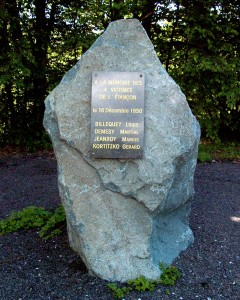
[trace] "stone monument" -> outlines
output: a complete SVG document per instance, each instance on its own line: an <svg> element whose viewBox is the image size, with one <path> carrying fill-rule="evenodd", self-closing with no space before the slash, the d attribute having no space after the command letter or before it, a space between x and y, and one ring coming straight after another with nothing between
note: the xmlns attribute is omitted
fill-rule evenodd
<svg viewBox="0 0 240 300"><path fill-rule="evenodd" d="M130 19L112 22L107 29L64 77L60 83L50 94L45 101L44 125L52 140L58 166L58 182L61 199L66 213L68 234L71 247L80 255L91 274L110 281L126 281L143 275L150 279L156 279L160 274L159 263L163 262L169 264L194 241L193 235L189 225L190 204L194 193L193 180L197 157L197 152L200 135L199 125L192 113L184 96L179 87L170 77L162 66L144 29L138 20Z"/></svg>

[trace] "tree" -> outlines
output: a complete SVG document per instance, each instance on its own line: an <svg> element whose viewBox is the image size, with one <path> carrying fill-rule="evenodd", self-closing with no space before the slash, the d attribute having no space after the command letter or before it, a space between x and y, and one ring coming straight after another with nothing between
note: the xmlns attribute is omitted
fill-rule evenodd
<svg viewBox="0 0 240 300"><path fill-rule="evenodd" d="M230 132L239 133L240 108L239 97L239 5L236 0L195 0L191 1L181 0L168 1L140 0L92 0L86 1L70 0L36 0L32 1L22 0L6 0L0 2L0 41L2 46L0 56L0 144L10 143L23 145L34 143L44 139L45 135L42 125L44 106L43 102L46 96L57 84L65 72L73 66L79 58L91 45L98 36L108 25L112 21L122 18L136 18L141 21L153 43L160 59L170 74L182 88L194 113L200 121L203 135L215 139L222 137Z"/></svg>
<svg viewBox="0 0 240 300"><path fill-rule="evenodd" d="M156 47L162 61L171 75L180 85L186 95L192 110L199 120L202 128L203 135L212 139L218 140L219 137L224 137L229 136L230 132L237 134L239 131L240 110L239 103L239 53L238 6L237 1L224 1L201 0L187 1L183 0L181 1L171 1L168 8L165 12L164 24L159 26L157 34L158 39L161 43L156 42Z"/></svg>
<svg viewBox="0 0 240 300"><path fill-rule="evenodd" d="M44 108L44 100L50 89L54 87L66 70L70 68L77 60L82 51L87 49L90 44L85 40L90 31L92 37L96 37L85 23L86 19L83 12L86 6L80 1L71 1L71 8L68 1L54 1L36 0L31 2L25 1L10 0L2 2L0 16L1 20L0 31L0 39L3 46L0 56L0 62L1 66L0 75L0 144L12 143L21 145L30 144L35 141L39 141L46 135L42 123Z"/></svg>

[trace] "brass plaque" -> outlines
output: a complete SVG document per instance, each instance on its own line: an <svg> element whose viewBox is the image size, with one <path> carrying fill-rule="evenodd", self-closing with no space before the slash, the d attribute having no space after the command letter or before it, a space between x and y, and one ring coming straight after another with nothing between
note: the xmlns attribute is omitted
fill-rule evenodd
<svg viewBox="0 0 240 300"><path fill-rule="evenodd" d="M143 154L144 128L144 74L141 72L93 72L92 77L92 91L91 114L91 147L90 152L92 157L97 158L142 158Z"/></svg>

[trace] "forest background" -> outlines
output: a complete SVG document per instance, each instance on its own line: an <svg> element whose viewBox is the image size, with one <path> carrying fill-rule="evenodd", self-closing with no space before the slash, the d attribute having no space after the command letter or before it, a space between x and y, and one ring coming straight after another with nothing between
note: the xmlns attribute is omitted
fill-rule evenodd
<svg viewBox="0 0 240 300"><path fill-rule="evenodd" d="M135 18L139 19L147 32L163 65L184 92L191 108L201 125L202 137L217 142L226 139L236 139L240 134L239 44L239 15L240 7L237 0L226 1L198 0L189 1L181 0L177 1L111 0L91 0L87 1L75 0L70 1L64 0L0 0L0 146L13 145L32 147L47 147L49 140L42 124L44 109L44 100L48 93L58 84L62 77L78 60L104 30L111 21L123 18Z"/></svg>

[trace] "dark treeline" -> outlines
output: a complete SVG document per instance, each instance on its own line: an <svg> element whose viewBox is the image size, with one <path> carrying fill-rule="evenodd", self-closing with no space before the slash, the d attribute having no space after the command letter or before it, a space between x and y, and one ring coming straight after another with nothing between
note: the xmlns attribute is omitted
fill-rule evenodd
<svg viewBox="0 0 240 300"><path fill-rule="evenodd" d="M141 21L154 45L161 61L171 75L181 87L186 95L193 112L201 123L203 136L216 140L229 136L236 137L240 132L239 48L239 5L237 0L225 0L213 1L209 0L187 1L183 0L175 1L131 0L92 0L88 1L74 0L70 1L62 0L0 0L0 140L0 144L30 145L44 143L46 136L42 124L45 97L58 83L64 73L74 65L80 57L91 45L111 21L123 18L136 18Z"/></svg>

